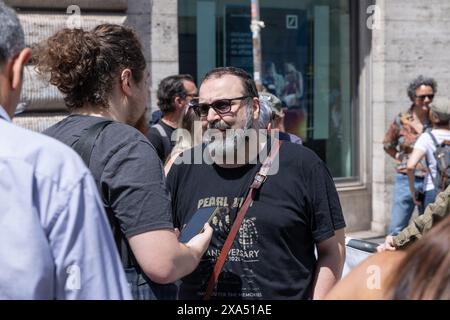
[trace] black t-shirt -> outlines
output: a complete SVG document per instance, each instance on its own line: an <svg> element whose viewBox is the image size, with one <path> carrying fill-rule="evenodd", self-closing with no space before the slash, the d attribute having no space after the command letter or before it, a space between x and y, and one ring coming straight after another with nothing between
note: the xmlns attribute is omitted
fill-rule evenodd
<svg viewBox="0 0 450 320"><path fill-rule="evenodd" d="M280 163L278 173L269 177L258 192L252 205L248 210L228 256L212 298L225 299L306 299L310 297L316 263L314 252L315 244L334 236L334 230L344 228L345 224L337 192L330 173L322 161L310 150L300 145L284 142L279 152ZM198 268L191 274L182 279L179 296L182 299L199 299L203 296L214 265L237 213L237 209L243 201L250 183L260 166L255 164L232 169L206 164L174 164L168 176L168 183L172 198L174 222L177 227L185 225L199 207L217 206L221 208L219 214L211 223L214 229L213 239Z"/></svg>
<svg viewBox="0 0 450 320"><path fill-rule="evenodd" d="M104 128L97 139L92 153L89 167L100 190L105 207L110 207L123 235L127 238L150 231L165 229L173 229L170 197L165 182L165 178L161 163L153 147L145 137L136 129L123 123L115 122ZM79 115L71 115L48 129L44 133L72 147L86 130L96 123L104 120L104 118ZM120 250L125 264L128 252L127 246L123 246Z"/></svg>
<svg viewBox="0 0 450 320"><path fill-rule="evenodd" d="M153 125L148 131L147 135L146 135L148 139L152 144L155 148L160 159L164 163L174 146L176 142L171 140L172 133L177 129L168 125L161 120L159 120L157 124L161 125L161 126L165 133L165 136L161 135L161 132Z"/></svg>

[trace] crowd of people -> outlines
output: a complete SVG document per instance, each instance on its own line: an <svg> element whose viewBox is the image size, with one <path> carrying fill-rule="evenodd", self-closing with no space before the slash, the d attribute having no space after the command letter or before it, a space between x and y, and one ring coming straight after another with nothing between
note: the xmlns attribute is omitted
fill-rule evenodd
<svg viewBox="0 0 450 320"><path fill-rule="evenodd" d="M389 129L384 148L398 163L391 233L379 250L386 251L373 256L340 281L345 259L345 221L334 181L326 165L314 152L303 146L300 138L282 131L283 103L276 95L258 91L255 82L246 71L233 67L219 67L208 72L197 87L191 75L172 75L162 80L157 90L160 118L150 123L146 120L149 74L138 37L130 27L104 23L91 30L62 29L31 50L25 46L23 30L14 11L0 1L0 206L4 229L0 236L0 299L318 299L329 298L450 299L449 266L449 188L440 193L443 183L435 183L440 171L439 163L431 157L444 141L449 139L450 100L433 98L438 86L433 79L419 77L407 88L414 105L397 117ZM38 135L10 123L20 98L24 67L32 56L37 71L61 92L70 115ZM186 242L179 242L179 233L204 208L216 208L212 224L204 223L200 232ZM394 272L395 276L381 280L381 289L374 293L364 289L364 271L369 263ZM302 86L294 67L286 65L286 76L292 87L278 85L284 97L301 98ZM407 225L415 205L424 208L428 205L420 221L402 231ZM416 190L424 191L424 199L417 197ZM24 274L23 270L33 267L33 272ZM424 259L432 251L433 259ZM421 276L411 279L413 273Z"/></svg>

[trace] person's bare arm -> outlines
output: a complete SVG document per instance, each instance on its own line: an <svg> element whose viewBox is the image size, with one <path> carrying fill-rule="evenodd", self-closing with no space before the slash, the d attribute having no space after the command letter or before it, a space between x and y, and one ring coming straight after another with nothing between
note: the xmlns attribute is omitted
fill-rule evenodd
<svg viewBox="0 0 450 320"><path fill-rule="evenodd" d="M425 151L424 151L420 149L414 148L413 151L410 156L407 163L407 171L409 183L410 192L411 192L413 199L416 205L420 205L420 203L415 197L415 177L414 173L415 169L421 158L425 155Z"/></svg>
<svg viewBox="0 0 450 320"><path fill-rule="evenodd" d="M137 235L129 238L130 246L141 268L152 281L162 284L172 283L190 273L196 268L208 246L212 236L213 231L209 224L205 224L205 231L191 239L188 243L183 244L178 241L176 233L171 230L160 230L152 231Z"/></svg>
<svg viewBox="0 0 450 320"><path fill-rule="evenodd" d="M171 168L173 164L177 158L179 155L180 157L181 152L177 152L176 154L172 153L171 153L166 161L165 165L164 166L164 171L166 176L168 175Z"/></svg>
<svg viewBox="0 0 450 320"><path fill-rule="evenodd" d="M344 229L335 230L335 235L332 237L322 242L317 245L318 258L313 289L313 299L323 299L324 297L341 277L345 259L345 234Z"/></svg>
<svg viewBox="0 0 450 320"><path fill-rule="evenodd" d="M385 252L376 254L369 257L356 267L345 277L334 286L324 299L328 300L377 300L386 299L387 281L388 277L394 272L397 265L404 256L404 252L397 251L395 252Z"/></svg>

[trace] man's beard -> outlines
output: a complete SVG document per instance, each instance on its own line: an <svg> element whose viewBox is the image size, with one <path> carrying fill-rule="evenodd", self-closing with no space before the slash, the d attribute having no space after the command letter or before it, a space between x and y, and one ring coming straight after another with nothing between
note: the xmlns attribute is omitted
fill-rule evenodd
<svg viewBox="0 0 450 320"><path fill-rule="evenodd" d="M247 107L246 111L247 118L244 128L233 129L221 119L217 122L208 124L208 129L204 135L203 140L210 154L216 158L218 156L228 156L230 155L235 156L245 152L246 143L249 132L253 127L252 109ZM226 130L226 134L224 136L223 132L217 130Z"/></svg>

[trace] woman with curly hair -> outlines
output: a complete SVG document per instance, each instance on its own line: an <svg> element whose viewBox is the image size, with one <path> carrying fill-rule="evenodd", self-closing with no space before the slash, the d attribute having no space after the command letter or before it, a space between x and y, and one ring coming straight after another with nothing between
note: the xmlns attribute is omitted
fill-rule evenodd
<svg viewBox="0 0 450 320"><path fill-rule="evenodd" d="M38 46L35 57L38 72L49 76L49 81L61 91L71 115L48 129L45 133L77 149L77 144L86 143L88 137L95 141L88 165L96 181L113 230L114 237L135 299L175 298L174 286L164 286L190 273L195 269L207 247L213 230L207 225L205 231L186 244L179 243L173 228L170 197L165 185L165 178L161 163L153 147L143 134L134 128L146 112L149 75L139 41L132 30L124 26L105 24L98 26L91 31L79 29L63 29ZM104 126L96 137L91 130L100 124Z"/></svg>

